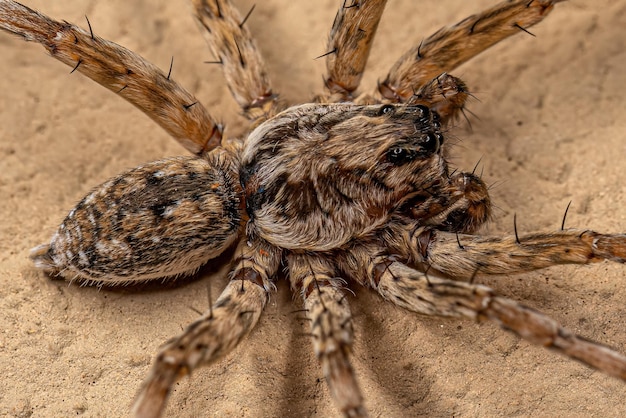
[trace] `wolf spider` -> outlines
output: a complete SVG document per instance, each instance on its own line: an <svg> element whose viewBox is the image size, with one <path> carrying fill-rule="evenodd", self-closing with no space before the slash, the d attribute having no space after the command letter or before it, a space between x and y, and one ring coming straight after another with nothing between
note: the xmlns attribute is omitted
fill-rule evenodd
<svg viewBox="0 0 626 418"><path fill-rule="evenodd" d="M486 237L474 234L491 216L491 203L486 185L476 174L448 170L449 139L445 128L462 112L469 93L463 82L447 73L495 43L542 20L559 0L507 1L435 33L401 57L373 94L356 94L385 1L358 1L341 4L331 31L327 59L326 91L309 104L287 107L270 86L263 62L241 17L229 1L192 0L198 21L225 75L232 94L251 124L247 136L225 139L223 126L214 121L202 105L167 74L128 50L68 23L54 21L14 1L0 1L0 28L44 45L52 55L136 105L195 156L164 159L132 169L98 186L71 210L49 243L36 247L30 254L36 266L52 276L88 284L113 286L190 274L231 247L236 246L229 284L209 310L161 348L133 408L139 417L160 416L174 382L200 366L207 365L231 351L257 324L283 266L292 289L302 297L314 348L336 406L347 417L368 415L349 359L353 336L350 310L346 296L349 282L369 287L394 304L421 314L494 321L532 343L543 345L618 378L626 379L626 358L615 351L571 333L546 316L473 282L477 276L524 272L560 264L582 264L605 260L626 262L626 236L571 229L506 237Z"/></svg>

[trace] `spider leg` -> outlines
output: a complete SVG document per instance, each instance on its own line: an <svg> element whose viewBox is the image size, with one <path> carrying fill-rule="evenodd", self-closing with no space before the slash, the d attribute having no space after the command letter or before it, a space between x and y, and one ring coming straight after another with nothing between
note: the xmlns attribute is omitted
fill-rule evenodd
<svg viewBox="0 0 626 418"><path fill-rule="evenodd" d="M325 55L328 74L325 79L325 85L331 96L320 100L330 102L352 101L352 94L358 88L366 64L379 22L386 4L386 0L345 0L340 6L333 23L329 37L328 46L328 51Z"/></svg>
<svg viewBox="0 0 626 418"><path fill-rule="evenodd" d="M289 273L292 288L300 292L303 298L306 314L311 324L311 332L315 353L320 362L324 375L332 396L345 417L366 417L367 413L363 404L363 399L352 367L349 358L350 349L353 339L352 319L347 300L340 289L344 281L336 277L334 267L322 257L293 253L288 255Z"/></svg>
<svg viewBox="0 0 626 418"><path fill-rule="evenodd" d="M506 298L498 296L490 288L480 285L428 276L390 257L379 257L374 261L370 261L369 278L370 284L386 299L404 308L421 314L451 317L463 317L475 320L490 320L515 333L531 343L547 347L599 370L609 375L626 380L626 357L619 353L601 344L589 341L572 333L544 314Z"/></svg>
<svg viewBox="0 0 626 418"><path fill-rule="evenodd" d="M155 66L133 52L119 45L96 36L92 31L88 31L66 22L59 22L14 1L2 0L0 4L0 28L30 41L38 42L47 49L51 56L73 68L72 72L78 71L125 99L137 107L157 123L190 152L197 155L203 155L220 144L222 136L222 127L214 121L198 100Z"/></svg>
<svg viewBox="0 0 626 418"><path fill-rule="evenodd" d="M138 167L109 180L93 190L72 209L49 242L32 250L31 257L37 267L50 274L89 284L116 285L192 273L209 260L216 257L237 240L241 227L241 189L236 171L227 152L220 148L208 154L206 159L191 157L178 157L157 161ZM198 184L207 185L199 189Z"/></svg>
<svg viewBox="0 0 626 418"><path fill-rule="evenodd" d="M417 90L413 94L406 102L411 105L422 104L437 112L443 125L447 125L449 121L454 120L463 109L470 94L464 82L460 79L446 73L442 73L433 79L423 85Z"/></svg>
<svg viewBox="0 0 626 418"><path fill-rule="evenodd" d="M554 4L563 0L517 0L502 2L478 14L468 17L455 25L441 29L405 53L392 67L385 80L378 86L379 93L386 99L394 101L405 101L411 97L414 91L439 75L450 71L500 41L510 36L521 32L544 19L552 9Z"/></svg>
<svg viewBox="0 0 626 418"><path fill-rule="evenodd" d="M196 17L203 34L209 46L221 65L230 91L248 119L260 122L269 118L280 110L276 95L272 91L263 60L249 31L234 5L228 0L193 0Z"/></svg>
<svg viewBox="0 0 626 418"><path fill-rule="evenodd" d="M182 334L168 341L161 347L154 364L137 397L133 409L134 416L143 418L160 416L164 409L167 398L173 385L182 377L190 374L198 367L208 365L232 351L237 345L256 325L267 302L269 291L274 289L272 278L276 273L280 263L280 252L272 248L259 245L252 249L248 248L247 243L242 242L240 246L242 253L233 271L230 282L212 307L203 315L187 327Z"/></svg>
<svg viewBox="0 0 626 418"><path fill-rule="evenodd" d="M491 202L486 184L476 174L464 172L456 172L432 186L413 196L400 208L400 212L406 214L413 220L419 220L421 226L432 226L440 230L451 231L462 233L472 233L488 220L491 215Z"/></svg>
<svg viewBox="0 0 626 418"><path fill-rule="evenodd" d="M493 274L510 274L535 270L561 264L583 264L608 260L622 263L626 263L626 234L600 234L593 231L569 230L504 237L486 237L438 231L421 227L409 226L410 222L399 228L392 226L392 234L400 239L393 244L393 250L413 263L424 265L447 276L467 280L476 275Z"/></svg>

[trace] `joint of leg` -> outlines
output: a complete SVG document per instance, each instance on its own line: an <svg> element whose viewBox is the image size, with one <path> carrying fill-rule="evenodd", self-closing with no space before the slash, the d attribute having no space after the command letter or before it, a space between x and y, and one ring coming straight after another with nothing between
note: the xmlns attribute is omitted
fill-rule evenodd
<svg viewBox="0 0 626 418"><path fill-rule="evenodd" d="M428 250L430 243L434 241L436 236L436 232L430 229L423 230L419 235L410 238L414 238L417 245L417 254L421 255L421 260L417 261L424 261L428 260Z"/></svg>
<svg viewBox="0 0 626 418"><path fill-rule="evenodd" d="M249 267L244 267L236 272L230 281L247 281L257 285L265 290L265 285L262 274L258 271L253 268Z"/></svg>
<svg viewBox="0 0 626 418"><path fill-rule="evenodd" d="M385 99L389 100L393 102L398 102L402 100L398 93L396 89L389 84L389 80L388 79L383 82L378 84L378 90L381 96Z"/></svg>
<svg viewBox="0 0 626 418"><path fill-rule="evenodd" d="M352 94L355 90L349 86L345 86L337 82L330 77L324 80L324 84L332 96L343 101L352 101L353 97Z"/></svg>
<svg viewBox="0 0 626 418"><path fill-rule="evenodd" d="M402 259L402 257L395 255L387 255L383 256L380 256L371 262L373 266L370 270L370 283L374 288L378 288L380 282L385 274L391 274L392 278L396 278L390 270L390 266L397 261L407 261Z"/></svg>
<svg viewBox="0 0 626 418"><path fill-rule="evenodd" d="M305 298L309 297L313 291L326 287L333 287L333 282L330 280L323 279L321 280L311 280L305 291Z"/></svg>
<svg viewBox="0 0 626 418"><path fill-rule="evenodd" d="M270 90L252 100L248 105L244 106L244 112L248 112L251 108L265 108L266 104L270 103L274 101L278 98L278 95L274 93Z"/></svg>

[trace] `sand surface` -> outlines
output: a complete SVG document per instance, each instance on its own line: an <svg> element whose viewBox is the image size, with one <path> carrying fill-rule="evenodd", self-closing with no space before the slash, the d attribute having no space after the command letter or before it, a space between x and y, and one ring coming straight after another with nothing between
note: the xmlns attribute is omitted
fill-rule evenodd
<svg viewBox="0 0 626 418"><path fill-rule="evenodd" d="M42 48L0 33L0 412L0 416L32 417L125 417L158 347L208 307L207 286L215 299L226 279L208 268L194 281L162 288L101 290L52 281L34 269L28 259L28 249L47 240L70 208L92 187L123 170L162 157L185 154L185 150L135 108L46 55ZM482 232L495 235L512 233L515 212L519 233L558 229L566 205L572 200L567 226L610 232L626 231L626 70L626 1L573 1L560 4L547 21L531 29L536 38L523 34L503 42L453 73L464 78L478 99L470 102L472 132L462 122L453 132L461 141L453 152L455 165L469 171L481 157L480 165L496 206L494 220ZM531 345L491 324L418 317L386 303L367 290L355 289L356 297L350 297L356 332L353 360L371 416L626 416L625 384L542 348ZM256 330L235 352L210 368L200 370L177 385L168 407L168 416L321 416L337 416L306 336L307 324L299 318L285 282L280 284ZM173 77L198 97L234 133L244 124L217 68L202 63L211 59L184 0L23 1L56 18L84 24L87 14L96 33L134 50L165 70L174 56ZM568 266L512 277L482 278L478 281L546 313L579 334L626 352L626 266L608 263L587 266ZM248 23L268 63L275 90L292 103L304 102L320 89L324 63L312 59L326 51L325 40L335 13L336 1L271 1L260 2ZM443 25L453 23L494 1L394 1L384 15L363 86L370 89L402 52ZM241 10L248 10L254 1L237 1Z"/></svg>

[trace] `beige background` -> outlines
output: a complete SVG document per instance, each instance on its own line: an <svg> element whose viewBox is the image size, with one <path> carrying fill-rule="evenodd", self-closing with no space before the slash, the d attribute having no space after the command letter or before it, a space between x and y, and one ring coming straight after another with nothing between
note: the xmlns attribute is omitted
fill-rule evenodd
<svg viewBox="0 0 626 418"><path fill-rule="evenodd" d="M124 169L165 156L184 154L184 150L131 105L46 56L41 48L0 33L0 361L0 416L124 416L160 344L177 333L207 307L207 285L215 298L225 281L206 270L196 282L137 290L97 290L49 280L33 269L27 257L29 248L48 239L67 211L92 187ZM479 158L496 206L494 220L484 231L490 234L511 233L515 212L520 232L558 228L566 204L573 201L566 225L610 232L626 231L625 191L626 127L626 1L573 1L560 4L547 21L532 29L537 38L522 34L501 44L453 73L466 79L478 99L471 102L473 132L463 122L453 133L462 140L453 152L455 165L470 171ZM352 303L356 333L354 362L372 416L625 416L625 384L523 341L490 324L419 317L389 305L366 290L357 289ZM169 416L336 416L307 337L285 283L281 283L255 332L231 356L179 383L169 403ZM131 48L166 70L174 54L173 77L189 89L234 133L242 123L217 67L201 63L211 59L184 0L24 1L52 16L84 25L87 14L96 33ZM479 280L504 294L545 312L578 333L626 352L626 267L605 263L588 267L571 266L511 277ZM321 85L323 61L312 58L326 52L325 41L338 1L272 1L260 2L248 23L268 63L275 89L293 103L306 101ZM453 23L494 1L393 1L383 18L364 83L369 89L404 50L444 24ZM236 2L247 11L255 0Z"/></svg>

